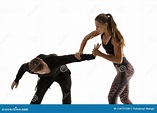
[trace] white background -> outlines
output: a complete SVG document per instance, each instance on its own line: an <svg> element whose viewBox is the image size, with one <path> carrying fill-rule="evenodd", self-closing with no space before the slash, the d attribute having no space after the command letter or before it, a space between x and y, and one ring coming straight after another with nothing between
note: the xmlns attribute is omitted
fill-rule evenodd
<svg viewBox="0 0 157 113"><path fill-rule="evenodd" d="M157 36L156 32L157 26L157 1L155 0L0 0L0 78L0 104L29 104L35 92L34 91L38 77L29 73L25 73L19 84L18 89L11 90L10 86L15 78L19 67L24 63L29 61L40 53L47 54L55 53L59 55L73 54L78 51L82 40L88 33L95 29L95 25L94 20L97 15L101 13L111 13L118 27L125 39L126 43L124 50L125 55L135 68L135 73L130 82L130 99L135 104L157 104L157 89L156 91L157 79L156 73L157 67L157 56L156 52L157 48L156 40ZM102 58L98 57L94 60L79 63L67 64L72 73L72 104L108 104L107 96L112 82L116 74L115 70L112 63ZM61 90L58 84L55 82L47 92L41 104L62 104L62 95ZM91 53L95 43L102 43L99 36L88 42L83 53ZM101 46L100 50L105 52Z"/></svg>

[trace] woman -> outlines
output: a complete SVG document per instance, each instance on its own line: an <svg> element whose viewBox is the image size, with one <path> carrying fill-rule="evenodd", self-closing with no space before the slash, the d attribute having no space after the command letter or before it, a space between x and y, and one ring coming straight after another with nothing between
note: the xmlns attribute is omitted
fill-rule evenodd
<svg viewBox="0 0 157 113"><path fill-rule="evenodd" d="M76 53L75 56L77 59L81 59L80 55L82 54L85 46L88 40L93 38L99 35L101 35L102 45L104 49L105 49L107 54L103 53L98 50L101 45L99 44L95 45L93 50L93 54L97 56L99 56L108 60L112 62L117 71L117 74L112 84L108 97L109 104L117 104L117 100L118 96L119 96L122 103L127 104L132 104L132 103L129 98L129 81L133 75L134 74L134 70L133 67L128 61L125 56L123 52L123 47L125 46L124 39L117 27L117 26L111 14L102 14L104 13L100 14L95 18L96 31L93 31L86 36L85 37L82 42L80 48L79 52Z"/></svg>

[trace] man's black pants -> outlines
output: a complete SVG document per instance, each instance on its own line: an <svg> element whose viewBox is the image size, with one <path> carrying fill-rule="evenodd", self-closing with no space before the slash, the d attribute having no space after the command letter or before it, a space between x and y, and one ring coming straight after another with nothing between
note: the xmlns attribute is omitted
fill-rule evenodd
<svg viewBox="0 0 157 113"><path fill-rule="evenodd" d="M62 103L65 104L71 104L71 79L70 72L62 72L64 73L59 73L57 76L53 77L40 77L40 78L37 84L37 90L30 104L39 104L41 103L44 96L49 87L51 86L54 81L56 81L60 86L63 94Z"/></svg>

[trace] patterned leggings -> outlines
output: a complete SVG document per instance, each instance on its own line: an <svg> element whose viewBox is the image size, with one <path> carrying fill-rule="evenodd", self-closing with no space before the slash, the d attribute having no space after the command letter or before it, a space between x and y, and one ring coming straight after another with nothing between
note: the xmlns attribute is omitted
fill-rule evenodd
<svg viewBox="0 0 157 113"><path fill-rule="evenodd" d="M133 66L129 63L125 57L124 56L122 64L115 64L114 62L114 65L117 71L117 74L112 84L108 97L109 104L117 104L117 99L119 95L120 97L120 99L123 104L132 104L132 103L129 98L129 81L133 75L134 74L134 70Z"/></svg>

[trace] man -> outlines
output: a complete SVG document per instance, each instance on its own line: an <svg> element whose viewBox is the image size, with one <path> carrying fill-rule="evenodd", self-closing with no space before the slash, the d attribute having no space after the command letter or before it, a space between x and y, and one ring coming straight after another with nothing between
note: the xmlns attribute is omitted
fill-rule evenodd
<svg viewBox="0 0 157 113"><path fill-rule="evenodd" d="M49 87L51 86L54 81L56 81L60 86L63 94L62 103L65 104L71 104L71 79L70 75L71 73L70 71L65 64L71 63L74 62L80 62L86 60L90 60L95 59L95 56L91 54L82 54L81 56L81 60L79 60L72 54L73 55L68 55L58 56L54 54L47 55L41 54L35 58L30 61L30 62L22 64L16 76L16 77L11 86L12 91L14 87L17 88L19 81L22 77L23 75L26 71L32 74L37 74L39 78L36 88L37 88L36 92L30 104L39 104L41 103L44 96Z"/></svg>

